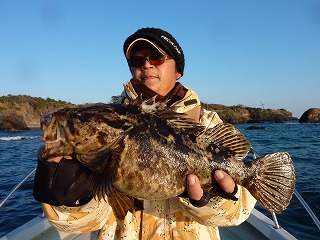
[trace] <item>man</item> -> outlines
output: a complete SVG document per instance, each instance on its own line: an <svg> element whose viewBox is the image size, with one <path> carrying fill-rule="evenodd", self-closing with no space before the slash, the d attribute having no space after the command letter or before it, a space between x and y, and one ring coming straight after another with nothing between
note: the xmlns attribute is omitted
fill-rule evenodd
<svg viewBox="0 0 320 240"><path fill-rule="evenodd" d="M186 178L187 195L168 199L143 201L134 213L128 212L124 220L120 221L116 219L108 202L95 200L90 194L90 185L88 179L91 172L68 156L57 157L49 160L39 158L39 163L35 179L34 195L36 199L42 202L44 210L50 222L60 230L84 233L98 230L99 239L219 239L218 226L228 226L240 224L248 217L255 204L255 200L245 188L236 185L229 175L221 170L214 171L214 179L223 191L236 197L238 201L227 200L218 196L212 197L202 190L198 177L192 173ZM207 127L213 127L221 121L216 113L201 109L200 102L196 93L176 81L183 76L184 66L184 55L182 50L175 38L167 32L160 29L150 28L142 28L127 38L124 44L124 51L133 78L124 85L124 90L121 96L121 101L136 99L140 95L146 99L156 96L156 100L168 99L168 106L175 106L177 112L185 113L188 117Z"/></svg>

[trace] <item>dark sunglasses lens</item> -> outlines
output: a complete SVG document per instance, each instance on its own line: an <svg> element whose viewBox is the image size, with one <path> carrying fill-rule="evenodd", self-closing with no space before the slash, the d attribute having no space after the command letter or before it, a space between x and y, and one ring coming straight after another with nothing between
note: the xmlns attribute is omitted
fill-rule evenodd
<svg viewBox="0 0 320 240"><path fill-rule="evenodd" d="M145 61L150 61L148 62L152 65L160 65L164 63L165 59L165 57L163 56L153 56L149 57L139 57L131 59L130 60L130 65L133 67L138 68L142 67L145 63Z"/></svg>
<svg viewBox="0 0 320 240"><path fill-rule="evenodd" d="M144 65L144 64L146 60L146 58L142 57L137 57L139 58L134 58L130 60L130 63L132 67L138 68Z"/></svg>
<svg viewBox="0 0 320 240"><path fill-rule="evenodd" d="M163 56L151 56L153 57L149 57L149 61L151 65L160 65L164 63L165 59Z"/></svg>

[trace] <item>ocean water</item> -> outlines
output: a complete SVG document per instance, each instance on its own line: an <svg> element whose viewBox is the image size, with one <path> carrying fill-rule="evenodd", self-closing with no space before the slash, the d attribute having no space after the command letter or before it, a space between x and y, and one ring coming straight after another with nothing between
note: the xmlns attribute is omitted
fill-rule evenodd
<svg viewBox="0 0 320 240"><path fill-rule="evenodd" d="M265 130L247 130L248 124L242 124L236 125L248 139L257 153L261 156L272 152L281 151L285 151L289 152L294 162L297 180L296 185L296 189L308 204L319 219L320 216L320 124L301 124L294 122L290 123L268 123L252 124L252 125L265 127ZM18 183L30 172L36 167L37 157L37 149L42 145L41 136L41 131L37 130L29 131L0 132L0 200L1 202L14 186ZM42 213L41 205L34 200L32 195L33 181L33 175L24 183L0 209L0 237ZM277 216L279 224L297 238L302 239L314 240L319 239L320 232L306 211L294 195L287 209ZM257 205L258 209L271 218L269 213Z"/></svg>

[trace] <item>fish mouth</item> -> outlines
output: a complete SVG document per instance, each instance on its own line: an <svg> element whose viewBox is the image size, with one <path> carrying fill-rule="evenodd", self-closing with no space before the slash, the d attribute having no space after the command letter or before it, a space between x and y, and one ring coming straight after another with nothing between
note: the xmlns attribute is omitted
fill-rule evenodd
<svg viewBox="0 0 320 240"><path fill-rule="evenodd" d="M52 114L48 114L50 115L42 115L40 118L40 126L42 130L43 134L43 139L45 139L46 144L54 144L60 141L61 139L61 134L62 136L61 130L59 126L55 125L56 121L56 117Z"/></svg>
<svg viewBox="0 0 320 240"><path fill-rule="evenodd" d="M61 139L61 132L59 127L57 127L56 130L55 138L53 140L47 139L46 142L47 145L52 145L56 143L61 141L62 137Z"/></svg>

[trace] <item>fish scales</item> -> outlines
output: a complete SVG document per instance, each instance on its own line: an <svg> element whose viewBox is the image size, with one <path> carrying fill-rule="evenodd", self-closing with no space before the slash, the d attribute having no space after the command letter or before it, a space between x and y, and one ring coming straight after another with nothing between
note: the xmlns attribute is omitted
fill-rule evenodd
<svg viewBox="0 0 320 240"><path fill-rule="evenodd" d="M186 191L186 176L192 173L198 175L203 190L212 195L218 194L223 197L236 200L234 196L225 192L218 188L213 179L213 172L217 169L221 169L227 172L237 184L246 187L259 203L269 211L280 212L287 207L291 199L295 183L295 176L293 164L289 154L282 152L272 153L249 162L242 161L251 149L251 145L238 129L229 124L222 123L211 129L206 128L185 118L183 114L176 113L173 109L167 108L165 102L155 103L149 100L144 102L125 104L107 104L78 108L63 109L46 116L41 119L45 149L42 155L44 159L52 157L70 155L92 170L93 192L99 199L107 197L109 202L118 218L123 219L127 211L134 211L133 199L165 199L178 196Z"/></svg>
<svg viewBox="0 0 320 240"><path fill-rule="evenodd" d="M146 199L162 199L167 198L181 194L185 189L186 176L192 172L196 173L204 184L210 184L211 178L210 173L211 171L209 161L202 161L197 154L189 149L186 144L181 144L182 140L178 143L167 141L167 137L161 134L155 128L148 128L144 132L137 127L136 131L131 131L125 139L124 144L124 148L121 154L119 163L120 163L119 169L125 169L125 176L121 175L116 175L114 184L117 189L139 198ZM130 176L138 176L138 178L131 180Z"/></svg>

